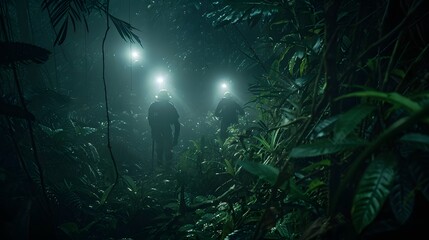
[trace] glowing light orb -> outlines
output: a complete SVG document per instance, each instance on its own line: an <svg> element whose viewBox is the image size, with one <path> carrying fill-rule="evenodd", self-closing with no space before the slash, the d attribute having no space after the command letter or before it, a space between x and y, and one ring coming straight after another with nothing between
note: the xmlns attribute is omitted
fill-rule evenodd
<svg viewBox="0 0 429 240"><path fill-rule="evenodd" d="M138 51L134 50L131 52L131 59L135 62L139 61L140 59L140 53Z"/></svg>
<svg viewBox="0 0 429 240"><path fill-rule="evenodd" d="M156 80L158 84L163 84L165 80L166 79L162 76L157 76Z"/></svg>
<svg viewBox="0 0 429 240"><path fill-rule="evenodd" d="M228 87L229 86L225 83L222 83L221 86L223 89L227 89Z"/></svg>

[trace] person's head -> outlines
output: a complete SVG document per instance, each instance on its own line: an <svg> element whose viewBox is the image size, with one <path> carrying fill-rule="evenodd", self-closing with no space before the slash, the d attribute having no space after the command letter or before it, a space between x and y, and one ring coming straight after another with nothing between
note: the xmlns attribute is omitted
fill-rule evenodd
<svg viewBox="0 0 429 240"><path fill-rule="evenodd" d="M232 99L232 94L229 92L225 92L223 97L228 99Z"/></svg>
<svg viewBox="0 0 429 240"><path fill-rule="evenodd" d="M157 100L160 101L168 101L172 98L171 97L169 93L166 89L162 89L162 91L161 89L156 97Z"/></svg>

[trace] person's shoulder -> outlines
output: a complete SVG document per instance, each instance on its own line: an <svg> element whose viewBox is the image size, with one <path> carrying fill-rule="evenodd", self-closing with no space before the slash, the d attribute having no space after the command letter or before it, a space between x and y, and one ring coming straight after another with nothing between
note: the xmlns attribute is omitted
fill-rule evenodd
<svg viewBox="0 0 429 240"><path fill-rule="evenodd" d="M170 101L167 101L163 102L157 102L160 103L156 106L158 107L158 106L164 109L173 109L175 110L176 108L174 104Z"/></svg>
<svg viewBox="0 0 429 240"><path fill-rule="evenodd" d="M159 102L155 101L151 103L149 107L153 107L159 104L157 103Z"/></svg>
<svg viewBox="0 0 429 240"><path fill-rule="evenodd" d="M150 104L149 108L152 109L160 109L164 108L165 107L162 107L166 105L159 101L154 101L154 102Z"/></svg>
<svg viewBox="0 0 429 240"><path fill-rule="evenodd" d="M222 99L221 97L220 103L223 103L228 101L228 99L224 97Z"/></svg>
<svg viewBox="0 0 429 240"><path fill-rule="evenodd" d="M170 107L175 108L174 102L173 104L170 100L168 103L168 104Z"/></svg>

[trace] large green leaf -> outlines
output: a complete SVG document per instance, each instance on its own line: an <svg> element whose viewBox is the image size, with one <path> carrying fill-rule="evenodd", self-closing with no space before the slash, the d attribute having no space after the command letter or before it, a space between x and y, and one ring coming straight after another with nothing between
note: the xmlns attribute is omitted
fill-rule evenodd
<svg viewBox="0 0 429 240"><path fill-rule="evenodd" d="M429 145L429 136L424 134L414 133L410 133L405 135L400 138L401 141L405 141L417 143L421 143L424 144Z"/></svg>
<svg viewBox="0 0 429 240"><path fill-rule="evenodd" d="M236 163L241 166L247 171L265 180L271 184L272 185L274 185L277 179L280 170L272 166L254 162L244 161L239 161Z"/></svg>
<svg viewBox="0 0 429 240"><path fill-rule="evenodd" d="M280 78L280 72L281 74L280 67L280 66L285 56L293 46L292 44L284 49L282 54L280 54L279 58L275 60L271 66L270 72L269 75L269 79L278 81L277 80Z"/></svg>
<svg viewBox="0 0 429 240"><path fill-rule="evenodd" d="M422 108L418 103L400 94L395 92L387 93L375 91L364 91L360 92L356 92L344 95L336 99L341 99L351 97L365 97L378 99L382 101L388 102L394 105L405 108L406 109L410 112L416 112L421 110Z"/></svg>
<svg viewBox="0 0 429 240"><path fill-rule="evenodd" d="M360 105L348 111L340 116L337 121L334 128L334 140L335 142L339 142L346 138L364 118L370 114L375 108L375 107L367 105Z"/></svg>
<svg viewBox="0 0 429 240"><path fill-rule="evenodd" d="M107 200L112 190L115 185L116 184L111 184L103 193L103 194L100 199L100 204L104 204Z"/></svg>
<svg viewBox="0 0 429 240"><path fill-rule="evenodd" d="M392 154L383 154L371 163L370 164L364 173L360 181L355 195L353 201L353 205L351 211L353 224L357 232L359 233L375 219L381 209L391 190L391 186L393 182L395 174L396 163Z"/></svg>
<svg viewBox="0 0 429 240"><path fill-rule="evenodd" d="M325 167L327 167L331 165L331 160L329 159L324 159L319 161L318 161L307 166L301 169L302 172L304 172L308 173L314 171L315 169L319 169Z"/></svg>
<svg viewBox="0 0 429 240"><path fill-rule="evenodd" d="M135 193L136 191L137 193L138 189L136 183L131 176L125 175L123 175L121 176L124 181L128 187L129 190Z"/></svg>
<svg viewBox="0 0 429 240"><path fill-rule="evenodd" d="M312 133L312 137L315 138L319 138L324 137L330 134L333 130L335 122L338 120L338 116L334 116L327 119L322 120L319 124L317 124Z"/></svg>
<svg viewBox="0 0 429 240"><path fill-rule="evenodd" d="M36 46L31 44L19 42L0 42L0 52L3 54L0 54L0 66L4 65L7 66L13 63L20 63L25 64L34 63L38 64L45 63L49 59L50 51L44 48Z"/></svg>
<svg viewBox="0 0 429 240"><path fill-rule="evenodd" d="M296 158L313 157L318 156L335 153L346 150L354 149L365 145L366 143L361 140L345 140L340 143L336 143L330 140L325 140L309 144L301 145L292 149L290 156Z"/></svg>
<svg viewBox="0 0 429 240"><path fill-rule="evenodd" d="M223 160L225 161L225 171L229 174L233 176L235 175L235 170L231 162L232 161L230 161L227 159Z"/></svg>
<svg viewBox="0 0 429 240"><path fill-rule="evenodd" d="M429 136L424 134L416 133L410 133L406 134L400 138L400 141L404 142L402 149L404 151L408 151L409 153L413 153L414 151L419 150L429 152Z"/></svg>
<svg viewBox="0 0 429 240"><path fill-rule="evenodd" d="M407 221L413 212L414 204L415 197L414 186L408 174L405 174L405 171L403 171L398 174L395 179L395 183L392 188L389 199L390 205L393 212L397 221L403 224Z"/></svg>
<svg viewBox="0 0 429 240"><path fill-rule="evenodd" d="M414 155L414 161L411 161L408 165L409 172L412 177L414 181L414 184L417 190L421 192L426 199L429 200L429 173L428 154L426 153L420 153L422 154L418 154Z"/></svg>

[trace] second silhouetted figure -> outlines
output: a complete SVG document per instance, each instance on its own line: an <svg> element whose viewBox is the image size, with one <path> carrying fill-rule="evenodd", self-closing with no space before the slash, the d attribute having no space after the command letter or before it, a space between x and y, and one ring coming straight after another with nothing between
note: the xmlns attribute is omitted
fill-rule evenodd
<svg viewBox="0 0 429 240"><path fill-rule="evenodd" d="M170 101L171 97L168 92L169 91L162 89L156 97L157 101L153 102L150 106L148 112L148 118L149 124L151 128L151 133L153 141L156 151L156 158L158 165L163 165L170 166L173 153L173 146L177 145L180 132L179 114L174 106ZM174 134L172 131L172 126L174 126Z"/></svg>
<svg viewBox="0 0 429 240"><path fill-rule="evenodd" d="M227 92L225 92L224 97L221 99L216 108L214 115L219 118L221 122L220 131L220 136L222 140L226 139L228 134L227 133L228 127L234 124L238 124L238 115L244 115L244 111L240 105L236 102L234 100L232 97L231 93Z"/></svg>

